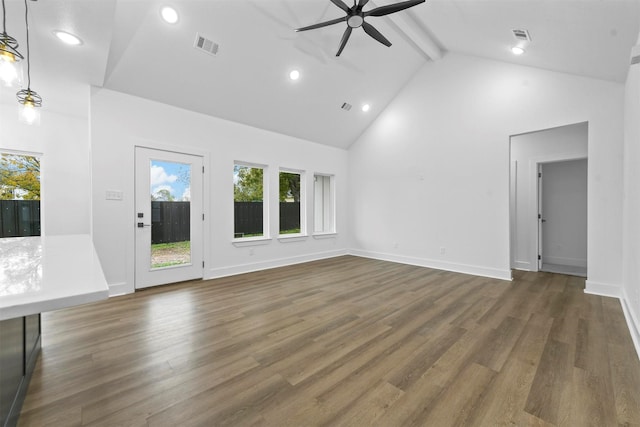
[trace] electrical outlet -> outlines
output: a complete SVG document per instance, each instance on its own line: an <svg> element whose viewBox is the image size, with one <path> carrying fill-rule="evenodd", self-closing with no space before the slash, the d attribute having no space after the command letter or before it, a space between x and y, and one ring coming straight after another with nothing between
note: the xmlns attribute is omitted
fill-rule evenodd
<svg viewBox="0 0 640 427"><path fill-rule="evenodd" d="M440 247L440 254L443 255L446 253L446 248L444 247Z"/></svg>

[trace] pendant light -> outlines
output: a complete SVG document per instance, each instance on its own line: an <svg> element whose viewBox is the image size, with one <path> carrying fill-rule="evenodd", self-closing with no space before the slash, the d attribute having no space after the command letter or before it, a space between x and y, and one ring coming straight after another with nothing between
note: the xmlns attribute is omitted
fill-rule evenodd
<svg viewBox="0 0 640 427"><path fill-rule="evenodd" d="M10 87L20 86L21 70L20 61L24 58L18 51L18 45L17 40L6 33L6 15L5 0L2 0L2 33L0 33L0 83L5 86Z"/></svg>
<svg viewBox="0 0 640 427"><path fill-rule="evenodd" d="M23 89L17 92L17 97L18 101L21 105L19 115L20 121L27 124L40 124L40 113L38 108L42 106L42 97L30 88L30 56L29 33L27 0L25 0L25 14L26 36L26 48L27 70L27 89Z"/></svg>

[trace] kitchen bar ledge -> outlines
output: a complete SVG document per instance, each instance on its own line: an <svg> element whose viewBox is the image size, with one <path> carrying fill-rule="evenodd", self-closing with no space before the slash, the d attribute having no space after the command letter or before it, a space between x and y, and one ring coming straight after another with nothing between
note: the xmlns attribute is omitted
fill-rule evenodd
<svg viewBox="0 0 640 427"><path fill-rule="evenodd" d="M24 398L41 349L41 313L108 298L108 287L90 235L65 235L56 236L0 238L0 427L13 427L17 425Z"/></svg>
<svg viewBox="0 0 640 427"><path fill-rule="evenodd" d="M108 298L109 291L107 283L90 235L70 235L4 238L0 239L0 321L92 302Z"/></svg>

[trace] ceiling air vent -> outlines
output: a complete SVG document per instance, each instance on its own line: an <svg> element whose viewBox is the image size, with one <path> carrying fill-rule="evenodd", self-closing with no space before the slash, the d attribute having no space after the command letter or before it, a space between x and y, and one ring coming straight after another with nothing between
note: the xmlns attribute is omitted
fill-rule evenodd
<svg viewBox="0 0 640 427"><path fill-rule="evenodd" d="M516 39L520 41L531 41L530 35L529 34L527 30L519 29L513 29L513 34Z"/></svg>
<svg viewBox="0 0 640 427"><path fill-rule="evenodd" d="M219 49L219 45L213 41L203 36L198 33L195 40L194 47L197 49L213 56L217 55Z"/></svg>
<svg viewBox="0 0 640 427"><path fill-rule="evenodd" d="M346 102L342 104L341 108L346 111L350 111L352 107L352 105Z"/></svg>

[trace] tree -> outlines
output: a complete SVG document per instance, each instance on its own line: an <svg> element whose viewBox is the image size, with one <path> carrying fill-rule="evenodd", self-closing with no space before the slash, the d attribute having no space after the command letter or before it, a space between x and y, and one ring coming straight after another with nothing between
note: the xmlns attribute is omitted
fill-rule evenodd
<svg viewBox="0 0 640 427"><path fill-rule="evenodd" d="M284 172L280 172L279 179L279 196L280 202L284 201L291 198L296 202L300 202L300 174Z"/></svg>
<svg viewBox="0 0 640 427"><path fill-rule="evenodd" d="M0 154L0 199L5 200L10 200L18 198L25 200L40 200L40 162L39 158L32 156L5 154Z"/></svg>
<svg viewBox="0 0 640 427"><path fill-rule="evenodd" d="M259 168L236 165L234 167L234 174L236 177L234 185L234 201L239 202L263 202L263 169Z"/></svg>
<svg viewBox="0 0 640 427"><path fill-rule="evenodd" d="M152 201L166 201L170 202L175 201L175 197L171 194L170 190L164 188L157 191L156 192L156 193L151 196Z"/></svg>

